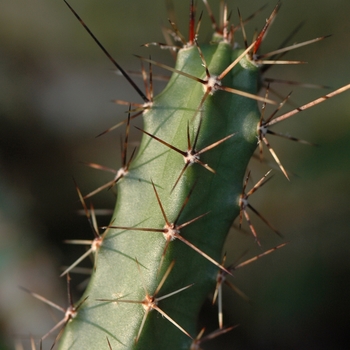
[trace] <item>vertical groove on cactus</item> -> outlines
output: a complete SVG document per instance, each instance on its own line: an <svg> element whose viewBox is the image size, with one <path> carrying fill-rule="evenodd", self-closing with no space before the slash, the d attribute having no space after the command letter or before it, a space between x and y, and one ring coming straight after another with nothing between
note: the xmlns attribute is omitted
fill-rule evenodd
<svg viewBox="0 0 350 350"><path fill-rule="evenodd" d="M171 20L171 34L182 47L178 49L174 44L155 44L163 48L177 49L176 66L172 68L153 60L140 57L141 61L149 63L149 73L142 69L142 76L150 78L144 94L128 74L106 50L70 5L64 1L105 54L142 98L144 104L134 104L134 111L129 104L129 118L107 130L108 132L126 123L126 133L122 150L122 168L117 171L95 163L86 163L92 168L113 172L114 179L84 196L77 187L80 199L95 236L91 241L66 241L75 244L91 244L90 250L61 274L66 275L90 253L94 253L94 267L89 284L80 302L70 306L74 314L65 310L65 318L57 327L64 324L64 331L58 335L59 349L200 349L201 343L234 329L236 325L225 325L222 312L222 288L226 275L283 247L285 242L237 265L226 266L221 251L234 220L239 216L239 226L246 218L252 238L260 245L259 236L246 209L254 213L277 234L282 235L248 201L249 197L269 180L270 171L246 192L250 175L247 166L257 147L261 157L263 143L267 146L285 177L290 177L267 139L267 134L285 136L269 130L273 125L349 89L348 85L288 113L276 117L290 96L280 102L268 97L268 86L263 97L258 93L268 81L261 77L267 66L273 64L298 64L302 61L280 61L281 57L288 51L320 41L323 37L278 49L266 54L259 54L259 49L280 7L279 1L254 41L249 45L244 28L245 22L239 13L239 27L229 24L227 5L222 1L221 17L217 22L207 1L203 1L213 25L214 33L210 43L198 43L197 38L200 19L196 23L196 9L192 1L190 5L189 40L185 39ZM90 207L84 202L98 192L112 187L117 189L117 199L111 223L101 235L96 223L92 203ZM197 328L197 319L201 307L210 293L214 302L218 299L218 331L205 336ZM153 96L152 77L152 65L171 71L172 75L163 91L158 96ZM129 132L133 119L142 115L144 128L137 128L142 136L140 146L127 157ZM265 119L264 112L266 104L279 104L275 112ZM233 40L242 31L245 48L237 48ZM245 299L244 294L230 282L225 282ZM307 142L289 136L294 141ZM122 105L125 101L115 100Z"/></svg>

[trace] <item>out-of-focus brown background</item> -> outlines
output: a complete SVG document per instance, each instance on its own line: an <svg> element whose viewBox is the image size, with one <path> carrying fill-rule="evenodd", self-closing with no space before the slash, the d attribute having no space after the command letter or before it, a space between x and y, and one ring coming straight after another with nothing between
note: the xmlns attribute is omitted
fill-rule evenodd
<svg viewBox="0 0 350 350"><path fill-rule="evenodd" d="M55 323L49 309L16 287L20 285L43 295L66 308L65 280L58 278L61 266L71 263L84 249L61 244L64 239L92 237L86 218L75 215L80 206L73 182L74 176L84 194L111 179L109 174L85 167L80 161L96 162L117 169L120 165L119 136L123 130L118 130L96 140L96 135L125 117L124 108L109 102L116 98L142 102L125 80L114 73L114 68L88 35L62 1L32 0L1 1L0 8L0 308L0 349L29 347L29 333L39 338ZM283 240L277 237L251 213L252 220L260 235L262 248L256 246L251 237L235 231L228 237L228 262L232 262L248 250L242 261L284 241L291 241L288 246L236 272L232 282L251 298L252 306L246 303L229 289L224 289L227 325L241 324L229 335L222 338L213 348L258 349L346 349L349 319L350 257L349 183L350 169L350 91L278 125L275 129L315 143L320 147L311 147L271 137L270 141L286 168L296 174L289 183L276 169L274 179L251 198L251 203L286 236ZM350 30L350 3L346 0L329 1L323 0L296 1L286 0L262 48L263 53L275 49L300 22L306 21L292 41L298 42L327 34L334 35L322 42L297 50L285 57L308 61L308 65L271 68L266 76L326 85L337 88L350 82L348 34ZM172 59L168 53L157 48L147 49L139 45L151 41L163 41L160 26L167 23L166 1L70 0L72 5L119 63L127 69L139 69L139 62L132 54L148 55L151 51L152 58L172 64ZM292 101L300 105L329 91L277 85L273 86L284 96L293 89ZM241 1L230 2L233 20L237 23L236 6L245 18L261 6L261 1ZM275 3L271 1L265 10L246 27L249 37L264 24ZM187 33L188 1L174 4L180 29ZM92 199L96 208L113 208L114 197L110 190ZM199 41L209 38L209 21L205 12ZM268 170L268 165L259 170L255 162L252 166L255 182ZM78 285L85 278L73 275L75 297L79 296ZM206 306L211 314L212 328L216 327L216 309ZM99 225L108 223L108 217L99 217ZM156 88L159 92L163 84L157 82ZM136 133L132 135L132 142L138 141ZM242 42L240 32L236 40ZM286 106L285 111L294 107Z"/></svg>

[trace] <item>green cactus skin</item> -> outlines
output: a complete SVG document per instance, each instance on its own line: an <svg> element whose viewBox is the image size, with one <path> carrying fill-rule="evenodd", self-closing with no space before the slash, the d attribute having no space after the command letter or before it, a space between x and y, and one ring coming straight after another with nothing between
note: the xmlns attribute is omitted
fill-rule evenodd
<svg viewBox="0 0 350 350"><path fill-rule="evenodd" d="M196 185L177 223L181 224L205 213L209 214L182 229L180 234L189 241L217 261L221 261L221 250L232 222L239 213L239 197L242 191L242 183L247 164L257 144L257 125L260 114L256 101L219 91L205 101L201 116L203 120L197 144L199 150L231 134L235 135L201 156L201 160L216 170L216 175L197 164L190 165L172 192L172 188L185 164L182 156L148 136L144 136L137 156L130 167L128 174L118 183L118 200L112 221L113 226L163 228L165 224L151 181L155 184L165 212L170 222L176 218L191 188ZM157 272L166 242L162 233L110 229L98 254L98 265L85 295L89 297L79 311L78 316L67 326L61 348L69 348L75 341L78 328L84 327L87 334L97 331L94 320L105 318L102 326L109 337L114 350L125 344L133 344L139 328L143 313L142 306L129 304L97 303L95 299L104 298L114 299L119 296L134 300L142 300L145 295L142 284L142 277L148 291L154 291L162 274ZM196 333L196 316L208 293L214 289L218 268L198 253L177 239L170 243L162 267L162 272L175 259L175 265L161 291L164 294L194 283L190 289L162 301L159 306L194 337ZM186 128L189 122L192 143L197 130L192 124L193 116L204 93L202 85L185 77L174 74L164 91L154 99L152 108L144 114L145 130L183 150L187 148ZM187 349L192 340L155 312L150 315L136 348L167 348L171 343L174 349ZM221 43L217 45L201 47L205 56L212 74L219 74L232 62L234 53L228 43ZM179 51L176 68L200 77L205 73L195 46ZM223 83L238 89L242 87L232 84L234 76L241 74L241 65L224 79ZM250 64L248 76L256 86L257 67ZM237 112L233 109L236 103L244 103L248 112ZM85 347L93 340L83 336L79 345ZM100 341L93 339L100 349L106 341L102 332ZM123 331L119 336L115 329L117 324L123 324ZM135 257L142 268L142 276L138 273ZM176 104L187 107L183 110L176 108ZM145 330L152 326L151 333Z"/></svg>
<svg viewBox="0 0 350 350"><path fill-rule="evenodd" d="M199 310L209 293L213 293L222 258L222 248L233 221L240 213L241 206L240 201L247 165L258 144L261 111L255 99L220 90L208 95L201 106L201 101L207 92L204 84L175 71L163 92L156 96L143 113L144 131L141 144L125 175L117 183L117 202L111 223L96 254L96 268L82 299L86 299L66 325L59 343L59 350L74 349L190 349L198 332L197 321ZM261 69L247 54L222 78L221 85L256 95L259 91L261 80ZM219 76L245 50L233 48L232 44L216 33L214 43L199 45L211 77ZM198 49L192 40L191 44L179 50L175 69L205 81L207 77ZM158 140L162 140L185 153L188 149L187 129L192 147L196 139L195 150L200 151L211 145L216 145L199 155L201 161L215 172L198 163L190 164L179 178L185 164L183 155ZM154 298L158 308L176 323L177 327L155 309L149 313L139 334L145 311L141 302L145 300L146 295ZM165 239L164 233L172 230L165 224L174 224L174 232L181 236L171 241ZM180 291L163 299L170 293ZM167 278L161 280L168 271Z"/></svg>

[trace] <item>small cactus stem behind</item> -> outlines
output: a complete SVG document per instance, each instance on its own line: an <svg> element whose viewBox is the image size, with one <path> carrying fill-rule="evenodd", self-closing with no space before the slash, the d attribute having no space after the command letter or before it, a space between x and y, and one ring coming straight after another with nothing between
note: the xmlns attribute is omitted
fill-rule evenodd
<svg viewBox="0 0 350 350"><path fill-rule="evenodd" d="M214 34L211 43L198 44L197 37L199 25L195 26L195 7L191 0L189 39L185 39L171 20L171 36L184 46L178 50L175 68L169 67L147 58L141 60L171 71L172 75L163 91L154 97L150 67L150 81L144 94L91 32L70 5L65 2L101 49L137 92L143 101L128 119L105 131L110 131L127 122L127 135L131 119L143 115L142 139L137 153L127 161L127 136L124 143L123 156L123 172L108 184L116 188L117 200L112 219L103 236L103 243L98 248L98 260L75 317L65 321L65 327L59 346L59 350L104 349L149 349L186 350L199 348L201 333L196 340L198 314L207 296L216 290L218 268L221 273L220 288L225 276L233 271L234 267L225 268L221 262L224 242L235 218L244 214L256 239L257 235L246 210L249 206L274 232L278 233L248 202L247 198L266 182L267 173L249 192L245 194L247 165L259 143L265 142L271 152L266 137L270 126L350 88L350 85L279 117L271 116L265 122L257 102L276 104L273 100L258 95L263 80L261 74L265 63L301 63L301 61L277 61L283 51L274 51L270 54L259 56L258 50L280 6L279 2L256 39L244 49L233 46L233 34L237 28L230 25L227 6L222 0L220 21L216 22L207 1L203 1L213 22ZM219 316L219 330L208 336L209 340L234 328L223 324L223 317ZM269 253L275 248L254 258L255 260ZM283 53L297 47L287 47ZM144 82L148 78L143 70ZM240 27L245 23L240 17ZM284 170L276 156L277 164ZM157 296L161 288L162 297ZM103 169L102 165L93 167ZM272 56L270 61L264 59Z"/></svg>

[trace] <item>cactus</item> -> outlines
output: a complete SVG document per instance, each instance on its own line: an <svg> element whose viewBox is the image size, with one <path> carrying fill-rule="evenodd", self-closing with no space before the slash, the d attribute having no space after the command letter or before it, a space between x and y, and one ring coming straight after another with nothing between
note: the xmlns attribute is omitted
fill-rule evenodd
<svg viewBox="0 0 350 350"><path fill-rule="evenodd" d="M260 245L259 236L249 216L248 208L259 216L276 234L281 235L249 202L249 197L271 178L269 171L248 191L250 175L247 166L257 148L267 147L286 179L290 177L268 140L268 134L280 135L270 129L273 125L349 89L348 85L284 114L279 113L290 97L280 100L270 96L268 85L261 74L269 64L283 63L280 58L284 53L304 45L312 44L325 38L321 37L280 49L264 55L259 55L259 48L280 7L279 2L254 41L249 45L245 36L244 22L239 14L238 26L229 24L227 6L223 5L220 21L216 22L207 1L203 1L213 23L214 33L210 44L197 41L199 27L193 0L190 5L189 38L185 40L173 22L171 32L177 44L155 44L161 47L177 50L175 69L148 58L140 57L141 62L148 64L147 92L143 93L133 80L108 53L69 4L63 0L108 57L142 98L143 103L134 110L130 107L128 119L116 126L124 125L126 130L122 158L122 167L110 182L84 196L77 185L78 193L95 236L94 240L81 242L91 244L89 251L61 275L67 275L88 253L94 253L94 267L89 284L80 302L74 304L71 300L68 309L59 309L66 314L56 328L63 326L59 339L59 349L199 349L205 337L197 328L198 313L209 294L219 299L218 330L209 339L231 330L234 325L226 325L222 317L221 286L227 276L251 261L236 265L225 266L222 248L235 219L239 216L239 227L245 217L253 240ZM88 208L87 199L100 190L112 187L117 191L117 201L110 225L99 229L96 223L92 207ZM152 94L152 68L155 64L173 73L165 88L157 97ZM129 156L128 137L133 118L142 116L144 125L139 131L142 136L140 147ZM245 48L235 48L235 38L240 35L244 37ZM265 115L266 104L276 105L274 114ZM284 243L257 256L255 260L282 247ZM297 64L301 61L282 61L286 64ZM89 163L91 167L104 169L101 165ZM31 293L35 297L45 301L40 295ZM295 138L287 137L295 141L306 142ZM265 90L262 96L258 94L261 89Z"/></svg>

